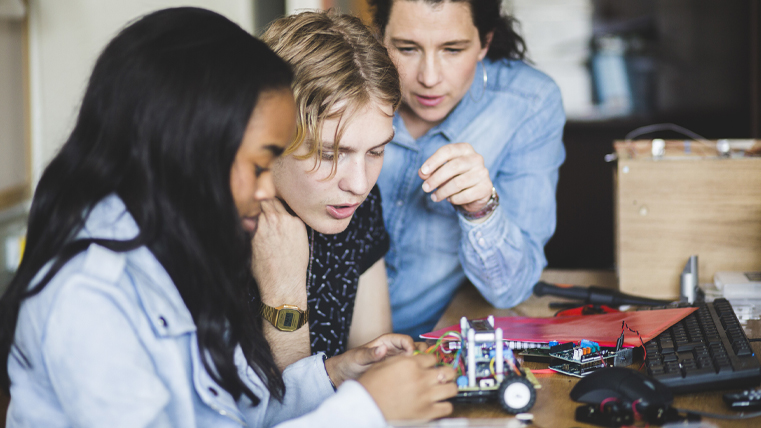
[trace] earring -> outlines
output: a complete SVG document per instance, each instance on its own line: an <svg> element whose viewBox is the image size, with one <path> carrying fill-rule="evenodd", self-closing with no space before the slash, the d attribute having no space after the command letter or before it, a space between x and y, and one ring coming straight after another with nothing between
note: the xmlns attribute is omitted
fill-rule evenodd
<svg viewBox="0 0 761 428"><path fill-rule="evenodd" d="M486 70L484 65L482 61L479 60L479 63L481 66L483 74L483 89L481 94L478 99L478 100L474 99L471 92L469 90L469 94L470 96L472 101L476 103L480 102L486 90L488 78Z"/></svg>

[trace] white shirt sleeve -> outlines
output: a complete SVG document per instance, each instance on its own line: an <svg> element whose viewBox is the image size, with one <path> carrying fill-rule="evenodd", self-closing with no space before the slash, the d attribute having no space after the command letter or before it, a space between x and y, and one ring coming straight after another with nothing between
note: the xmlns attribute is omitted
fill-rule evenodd
<svg viewBox="0 0 761 428"><path fill-rule="evenodd" d="M335 392L326 371L321 353L293 363L285 369L283 376L286 387L286 393L282 403L270 398L264 420L264 427L276 426L286 428L307 427L311 428L324 427L338 428L345 427L383 427L387 426L381 412L368 392L357 381L346 381Z"/></svg>

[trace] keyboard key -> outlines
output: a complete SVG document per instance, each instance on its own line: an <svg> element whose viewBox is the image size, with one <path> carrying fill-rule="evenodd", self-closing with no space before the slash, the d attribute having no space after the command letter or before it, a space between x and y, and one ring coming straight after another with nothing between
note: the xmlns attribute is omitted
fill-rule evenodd
<svg viewBox="0 0 761 428"><path fill-rule="evenodd" d="M660 375L656 376L656 380L657 379L662 382L668 384L666 383L670 380L682 380L683 378L681 371L677 371L673 372L666 372Z"/></svg>
<svg viewBox="0 0 761 428"><path fill-rule="evenodd" d="M704 342L696 341L687 341L683 342L677 342L676 352L682 352L691 351L696 347L704 344L702 343Z"/></svg>
<svg viewBox="0 0 761 428"><path fill-rule="evenodd" d="M664 340L660 342L660 352L664 354L672 353L675 351L674 348L673 342L670 340Z"/></svg>
<svg viewBox="0 0 761 428"><path fill-rule="evenodd" d="M739 356L744 356L751 355L752 353L749 344L739 341L733 344L733 351L734 349L736 355Z"/></svg>
<svg viewBox="0 0 761 428"><path fill-rule="evenodd" d="M713 335L707 335L706 338L706 342L710 344L721 344L721 339L719 335L717 334Z"/></svg>
<svg viewBox="0 0 761 428"><path fill-rule="evenodd" d="M713 370L715 373L715 369L713 363L710 359L698 359L697 362L697 366L700 368L710 368L712 372Z"/></svg>

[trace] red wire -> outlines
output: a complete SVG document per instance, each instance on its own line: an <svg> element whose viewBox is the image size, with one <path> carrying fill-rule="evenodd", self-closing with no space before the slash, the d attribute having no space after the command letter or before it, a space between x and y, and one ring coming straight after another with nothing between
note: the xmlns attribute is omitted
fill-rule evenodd
<svg viewBox="0 0 761 428"><path fill-rule="evenodd" d="M644 352L643 361L642 365L641 365L639 370L640 370L644 367L646 358L647 358L647 351L643 340L641 335L638 330L634 330L628 326L628 324L624 321L622 321L622 335L624 332L624 327L629 330L629 331L637 334L642 346Z"/></svg>
<svg viewBox="0 0 761 428"><path fill-rule="evenodd" d="M640 420L642 419L642 415L640 414L636 408L637 403L641 401L641 399L636 399L632 404L632 409L636 420Z"/></svg>
<svg viewBox="0 0 761 428"><path fill-rule="evenodd" d="M617 398L613 397L608 397L600 402L600 411L603 411L603 407L606 403L612 401L619 402L621 401Z"/></svg>

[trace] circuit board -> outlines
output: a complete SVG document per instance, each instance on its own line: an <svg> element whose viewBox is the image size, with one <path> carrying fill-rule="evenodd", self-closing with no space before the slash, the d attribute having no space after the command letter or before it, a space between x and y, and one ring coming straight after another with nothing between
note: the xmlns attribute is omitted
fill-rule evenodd
<svg viewBox="0 0 761 428"><path fill-rule="evenodd" d="M572 342L556 345L549 348L548 354L552 359L550 363L549 368L565 374L577 377L582 377L591 372L604 367L613 366L617 367L630 365L633 360L633 348L622 348L617 351L614 347L601 347L594 342L582 340L578 346Z"/></svg>

